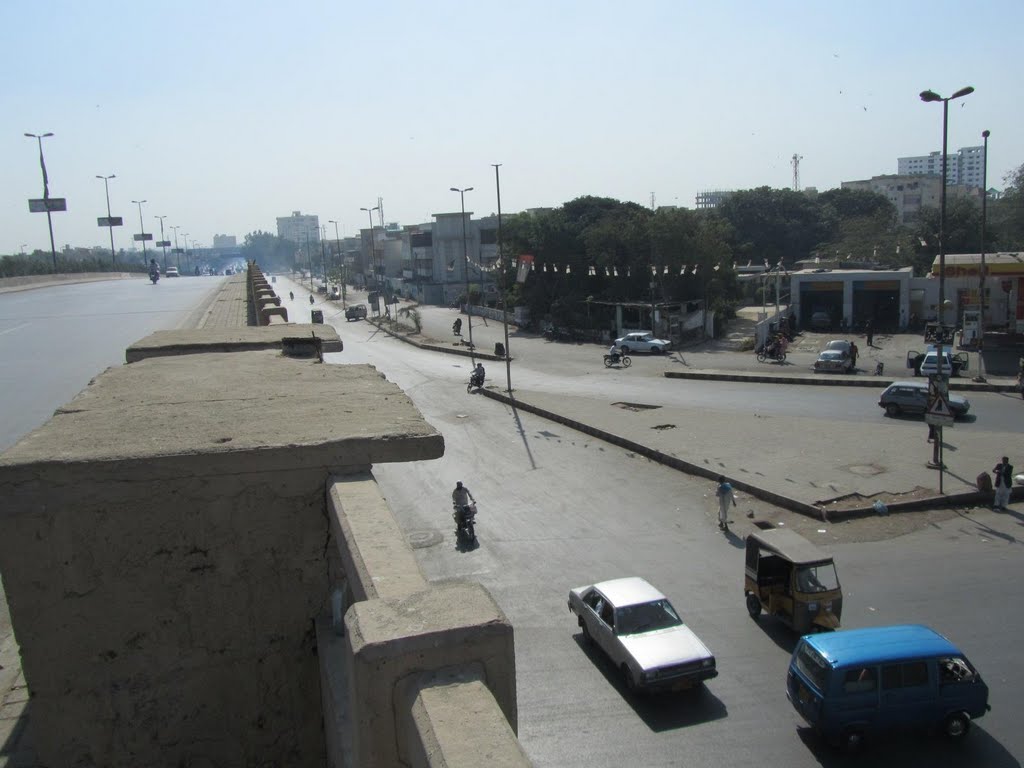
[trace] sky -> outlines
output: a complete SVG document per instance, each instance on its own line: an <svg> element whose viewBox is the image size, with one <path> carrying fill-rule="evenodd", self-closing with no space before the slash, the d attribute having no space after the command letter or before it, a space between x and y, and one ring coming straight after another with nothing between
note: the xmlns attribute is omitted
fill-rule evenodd
<svg viewBox="0 0 1024 768"><path fill-rule="evenodd" d="M920 102L918 93L929 88L946 97L968 84L977 91L949 105L948 148L982 145L981 131L989 129L988 187L1002 188L1005 175L1024 163L1024 72L1018 64L1024 5L1020 0L894 0L851 3L659 0L389 1L357 4L332 0L103 0L3 1L0 13L0 255L50 248L45 214L29 212L27 199L43 197L38 142L23 134L53 132L43 143L51 197L66 197L67 212L52 214L56 246L109 247L108 231L95 221L107 213L102 175L109 175L111 213L125 220L115 232L115 247L129 249L140 225L159 239L160 216L192 245L211 246L214 234L276 233L276 218L296 211L318 215L329 237L357 234L380 197L386 221L406 225L429 221L432 214L460 210L454 187L465 188L466 209L480 216L498 211L495 168L499 162L502 213L561 204L582 195L693 208L698 191L793 186L792 155L800 155L800 184L824 191L850 180L897 172L897 158L941 149L942 104Z"/></svg>

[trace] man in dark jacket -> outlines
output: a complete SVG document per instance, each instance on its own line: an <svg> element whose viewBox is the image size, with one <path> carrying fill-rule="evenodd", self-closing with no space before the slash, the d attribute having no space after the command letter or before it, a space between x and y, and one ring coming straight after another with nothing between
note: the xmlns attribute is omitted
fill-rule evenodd
<svg viewBox="0 0 1024 768"><path fill-rule="evenodd" d="M995 492L995 497L993 509L1001 509L1006 511L1010 498L1012 483L1013 466L1008 462L1008 457L1004 456L999 464L993 468Z"/></svg>

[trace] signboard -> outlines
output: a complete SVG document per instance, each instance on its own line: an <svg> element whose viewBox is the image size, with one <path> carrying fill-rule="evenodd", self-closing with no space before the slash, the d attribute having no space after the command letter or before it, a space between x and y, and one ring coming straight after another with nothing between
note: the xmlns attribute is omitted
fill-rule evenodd
<svg viewBox="0 0 1024 768"><path fill-rule="evenodd" d="M62 212L67 210L65 198L45 198L41 199L28 199L30 212Z"/></svg>
<svg viewBox="0 0 1024 768"><path fill-rule="evenodd" d="M954 418L949 406L948 395L948 383L943 377L932 377L929 381L929 390L927 410L925 414L925 422L934 426L953 426Z"/></svg>
<svg viewBox="0 0 1024 768"><path fill-rule="evenodd" d="M121 226L123 225L123 221L121 217L99 217L97 220L99 227L108 227Z"/></svg>
<svg viewBox="0 0 1024 768"><path fill-rule="evenodd" d="M158 241L154 244L158 247L170 247L171 243L170 241L164 240L162 241Z"/></svg>
<svg viewBox="0 0 1024 768"><path fill-rule="evenodd" d="M184 253L184 249L183 249L179 247L177 248L172 249L172 253L177 253L179 254Z"/></svg>
<svg viewBox="0 0 1024 768"><path fill-rule="evenodd" d="M134 241L153 241L153 235L149 233L144 233L142 234L137 234L133 235Z"/></svg>

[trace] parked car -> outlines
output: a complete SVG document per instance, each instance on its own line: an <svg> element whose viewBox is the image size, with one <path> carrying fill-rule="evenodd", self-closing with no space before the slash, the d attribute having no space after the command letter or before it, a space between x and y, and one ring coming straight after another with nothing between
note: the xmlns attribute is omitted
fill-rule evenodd
<svg viewBox="0 0 1024 768"><path fill-rule="evenodd" d="M345 311L346 320L356 320L365 319L367 316L367 309L365 304L354 304L348 306Z"/></svg>
<svg viewBox="0 0 1024 768"><path fill-rule="evenodd" d="M921 381L908 381L894 381L882 392L878 403L885 411L886 415L893 417L903 414L924 414L928 406L928 384ZM965 416L970 408L969 400L959 395L949 394L947 398L950 411L955 418Z"/></svg>
<svg viewBox="0 0 1024 768"><path fill-rule="evenodd" d="M577 615L584 641L593 643L603 651L623 675L628 688L632 690L675 690L692 687L718 675L714 656L692 630L687 627L665 595L640 577L628 577L603 582L570 590L568 603L569 611Z"/></svg>
<svg viewBox="0 0 1024 768"><path fill-rule="evenodd" d="M853 342L849 340L834 339L827 342L823 351L828 350L840 351L841 352L848 357L851 356Z"/></svg>
<svg viewBox="0 0 1024 768"><path fill-rule="evenodd" d="M852 359L849 354L837 349L826 349L820 353L813 366L815 372L834 372L846 374L851 372L853 368Z"/></svg>
<svg viewBox="0 0 1024 768"><path fill-rule="evenodd" d="M827 311L821 310L813 312L810 318L809 325L812 330L829 330L832 326L832 320L830 315Z"/></svg>
<svg viewBox="0 0 1024 768"><path fill-rule="evenodd" d="M178 268L174 267L167 267L165 274L166 277L180 277Z"/></svg>
<svg viewBox="0 0 1024 768"><path fill-rule="evenodd" d="M907 353L906 368L913 368L915 376L932 376L939 372L938 351L935 346L929 346L924 353L913 351ZM941 373L947 376L959 376L961 372L968 369L969 360L967 354L963 352L954 353L950 347L944 347L942 356L944 359Z"/></svg>
<svg viewBox="0 0 1024 768"><path fill-rule="evenodd" d="M646 331L628 333L622 337L615 339L614 343L623 353L636 352L649 352L653 354L665 354L671 346L671 342L666 340L656 338L652 332Z"/></svg>

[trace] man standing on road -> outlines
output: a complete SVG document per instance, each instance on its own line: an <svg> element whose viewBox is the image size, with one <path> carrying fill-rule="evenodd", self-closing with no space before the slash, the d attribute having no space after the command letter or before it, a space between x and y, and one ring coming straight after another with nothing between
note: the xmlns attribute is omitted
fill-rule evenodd
<svg viewBox="0 0 1024 768"><path fill-rule="evenodd" d="M1004 456L999 464L996 465L993 470L994 476L995 496L993 509L1000 509L1006 512L1010 497L1012 482L1013 466L1008 462L1008 457Z"/></svg>
<svg viewBox="0 0 1024 768"><path fill-rule="evenodd" d="M851 365L851 372L856 371L857 365L857 360L858 350L857 346L855 342L851 341L850 349Z"/></svg>
<svg viewBox="0 0 1024 768"><path fill-rule="evenodd" d="M719 502L719 526L721 530L728 532L728 512L730 504L735 507L737 504L732 486L726 480L724 476L719 476L718 481L718 486L716 492Z"/></svg>
<svg viewBox="0 0 1024 768"><path fill-rule="evenodd" d="M865 326L866 342L868 347L873 347L873 339L874 335L872 323L871 319L868 319Z"/></svg>

